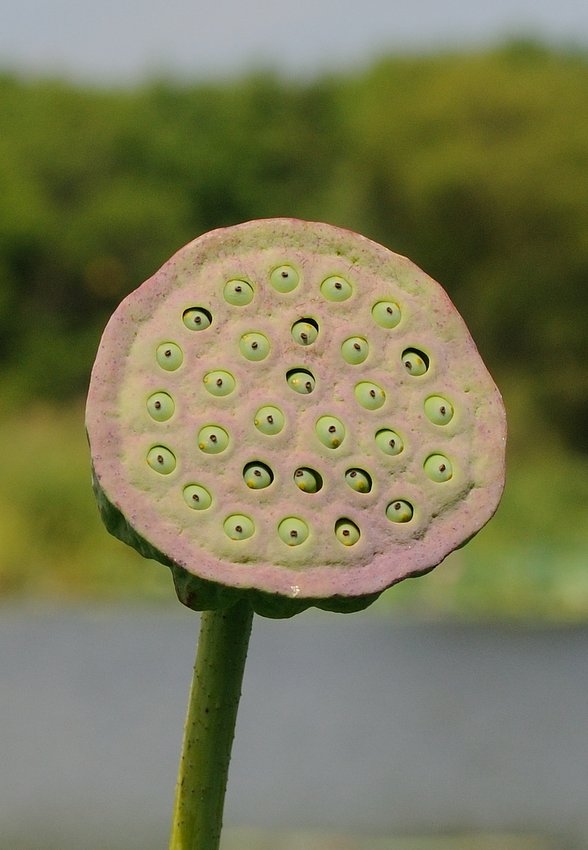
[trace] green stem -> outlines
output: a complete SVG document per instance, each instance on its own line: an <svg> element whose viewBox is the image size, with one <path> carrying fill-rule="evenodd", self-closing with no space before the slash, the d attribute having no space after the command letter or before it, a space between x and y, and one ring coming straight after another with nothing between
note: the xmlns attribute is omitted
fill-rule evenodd
<svg viewBox="0 0 588 850"><path fill-rule="evenodd" d="M201 617L201 628L186 721L178 776L169 850L218 850L222 824L224 800L232 745L244 669L252 623L253 611L248 603L240 602L228 609L204 612Z"/></svg>

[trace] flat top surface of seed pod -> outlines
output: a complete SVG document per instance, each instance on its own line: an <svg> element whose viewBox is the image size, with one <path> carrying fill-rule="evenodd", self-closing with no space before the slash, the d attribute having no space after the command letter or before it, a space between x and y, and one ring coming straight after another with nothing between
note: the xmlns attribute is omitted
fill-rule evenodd
<svg viewBox="0 0 588 850"><path fill-rule="evenodd" d="M410 261L356 234L329 225L274 218L206 233L182 249L119 306L104 332L91 379L87 410L87 426L97 487L138 535L186 572L220 585L308 599L375 594L407 576L425 573L485 525L497 507L504 483L505 418L502 400L462 320L442 288Z"/></svg>

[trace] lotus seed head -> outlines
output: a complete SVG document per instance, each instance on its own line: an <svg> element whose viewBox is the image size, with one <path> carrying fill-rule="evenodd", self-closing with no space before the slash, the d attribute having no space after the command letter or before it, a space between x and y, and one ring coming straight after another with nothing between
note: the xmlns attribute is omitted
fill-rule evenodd
<svg viewBox="0 0 588 850"><path fill-rule="evenodd" d="M253 287L247 281L241 280L230 280L225 284L223 292L224 297L228 304L235 306L246 306L253 300L254 294Z"/></svg>
<svg viewBox="0 0 588 850"><path fill-rule="evenodd" d="M183 491L183 497L186 503L191 509L199 511L207 510L212 505L212 497L208 489L198 484L190 484L185 487Z"/></svg>
<svg viewBox="0 0 588 850"><path fill-rule="evenodd" d="M304 346L312 345L316 340L318 336L318 325L313 319L302 319L297 321L292 325L291 332L294 341Z"/></svg>
<svg viewBox="0 0 588 850"><path fill-rule="evenodd" d="M317 471L306 467L300 467L294 471L294 482L299 489L307 493L315 493L321 490L323 485L322 477L320 475Z"/></svg>
<svg viewBox="0 0 588 850"><path fill-rule="evenodd" d="M183 359L183 354L181 348L176 344L172 342L166 342L159 345L156 350L156 360L160 367L166 371L171 372L176 370L182 365Z"/></svg>
<svg viewBox="0 0 588 850"><path fill-rule="evenodd" d="M335 449L339 447L345 438L346 430L342 422L334 416L326 415L319 418L315 425L315 431L321 443L328 448Z"/></svg>
<svg viewBox="0 0 588 850"><path fill-rule="evenodd" d="M309 536L309 528L306 522L298 517L287 517L280 522L278 526L278 534L281 540L288 546L297 546L305 542Z"/></svg>
<svg viewBox="0 0 588 850"><path fill-rule="evenodd" d="M353 290L351 283L341 276L335 275L327 278L321 283L320 288L321 293L326 300L336 302L341 302L345 301L351 297Z"/></svg>
<svg viewBox="0 0 588 850"><path fill-rule="evenodd" d="M289 265L283 265L274 269L270 275L270 280L273 287L280 293L289 293L297 287L300 279L300 276L296 269Z"/></svg>
<svg viewBox="0 0 588 850"><path fill-rule="evenodd" d="M447 457L441 454L433 454L428 457L424 464L424 471L431 480L439 483L449 481L453 475L453 468L451 463Z"/></svg>
<svg viewBox="0 0 588 850"><path fill-rule="evenodd" d="M246 515L238 514L232 514L225 519L223 526L225 533L230 539L236 541L245 540L251 538L255 531L255 525L252 519Z"/></svg>
<svg viewBox="0 0 588 850"><path fill-rule="evenodd" d="M366 339L362 337L351 337L344 341L341 348L343 359L348 363L352 365L359 365L365 361L369 352L369 347Z"/></svg>
<svg viewBox="0 0 588 850"><path fill-rule="evenodd" d="M358 526L350 520L346 518L340 518L335 525L335 535L337 540L345 546L353 546L359 541L361 534Z"/></svg>
<svg viewBox="0 0 588 850"><path fill-rule="evenodd" d="M379 301L372 307L372 316L376 324L383 328L388 329L394 328L400 323L401 317L401 312L398 304L391 301Z"/></svg>
<svg viewBox="0 0 588 850"><path fill-rule="evenodd" d="M388 455L394 456L399 454L403 451L404 443L401 437L394 430L385 428L380 430L376 433L375 440L377 447L384 453Z"/></svg>
<svg viewBox="0 0 588 850"><path fill-rule="evenodd" d="M185 310L182 317L185 325L188 329L198 331L207 329L212 324L212 315L208 310L198 307L195 307Z"/></svg>
<svg viewBox="0 0 588 850"><path fill-rule="evenodd" d="M285 423L285 418L283 412L275 406L267 405L257 410L254 419L254 426L262 433L268 435L275 435L281 432Z"/></svg>

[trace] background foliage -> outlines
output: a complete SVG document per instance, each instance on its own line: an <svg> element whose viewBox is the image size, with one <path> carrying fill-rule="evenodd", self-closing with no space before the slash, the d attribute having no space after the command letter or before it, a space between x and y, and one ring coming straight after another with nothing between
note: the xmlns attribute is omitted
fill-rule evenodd
<svg viewBox="0 0 588 850"><path fill-rule="evenodd" d="M165 569L140 561L102 532L89 492L81 403L101 330L120 299L147 278L180 246L208 229L254 218L283 215L326 221L355 229L408 256L444 285L467 322L506 399L510 423L510 482L499 515L477 539L424 581L406 583L384 598L415 610L480 615L581 617L588 614L587 530L588 412L588 64L586 54L557 51L533 43L515 42L487 52L387 58L361 73L296 84L266 74L227 83L191 85L159 80L131 90L79 89L61 82L0 77L0 373L4 408L0 429L4 454L0 484L0 592L53 594L116 593L171 595Z"/></svg>

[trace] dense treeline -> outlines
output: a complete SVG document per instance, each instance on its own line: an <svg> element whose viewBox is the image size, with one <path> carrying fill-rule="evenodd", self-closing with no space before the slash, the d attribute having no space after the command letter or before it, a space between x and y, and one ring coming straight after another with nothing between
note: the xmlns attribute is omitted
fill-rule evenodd
<svg viewBox="0 0 588 850"><path fill-rule="evenodd" d="M282 215L325 220L361 231L411 258L444 284L469 324L486 361L498 378L516 389L540 429L556 428L574 448L588 450L588 330L588 56L563 53L530 44L511 44L487 53L387 59L361 74L293 84L265 75L236 82L190 86L160 81L131 91L81 89L55 82L23 81L6 74L0 81L0 379L13 402L26 403L33 395L65 400L83 392L101 328L120 298L152 273L181 245L210 228L259 217Z"/></svg>

